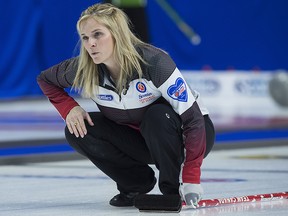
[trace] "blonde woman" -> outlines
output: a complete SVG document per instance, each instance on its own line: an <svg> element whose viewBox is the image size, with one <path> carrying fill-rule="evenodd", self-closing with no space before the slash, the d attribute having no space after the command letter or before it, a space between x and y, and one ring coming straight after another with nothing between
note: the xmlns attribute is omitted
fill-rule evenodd
<svg viewBox="0 0 288 216"><path fill-rule="evenodd" d="M129 20L123 11L110 4L95 4L86 9L81 15L77 23L77 29L80 37L81 47L79 56L62 62L44 71L38 76L37 81L43 92L56 108L66 123L65 135L68 143L77 151L89 159L108 176L116 182L119 193L109 201L112 206L133 206L133 201L138 194L144 194L150 192L156 183L155 173L149 164L154 164L159 171L158 184L160 191L164 194L180 194L183 200L192 207L196 207L203 193L200 180L202 159L208 154L214 143L214 128L207 111L200 102L200 95L196 92L191 90L182 75L169 55L161 50L148 44L144 43L134 36L129 27ZM82 96L91 98L99 108L100 112L87 112L64 90L68 87L74 87Z"/></svg>

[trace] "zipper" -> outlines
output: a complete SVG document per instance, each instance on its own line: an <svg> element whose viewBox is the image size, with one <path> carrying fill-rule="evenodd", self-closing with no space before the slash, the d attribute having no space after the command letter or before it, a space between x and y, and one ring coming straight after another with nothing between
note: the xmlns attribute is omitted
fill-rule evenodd
<svg viewBox="0 0 288 216"><path fill-rule="evenodd" d="M123 103L122 98L122 94L125 96L127 93L128 89L126 88L125 87L119 95L119 101L120 103L122 101ZM123 107L126 111L126 107L124 103L121 104L123 104Z"/></svg>

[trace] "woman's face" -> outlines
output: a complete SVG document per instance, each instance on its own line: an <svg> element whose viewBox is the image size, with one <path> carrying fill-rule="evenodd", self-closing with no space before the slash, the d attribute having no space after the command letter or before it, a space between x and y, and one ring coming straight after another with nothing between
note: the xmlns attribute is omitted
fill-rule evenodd
<svg viewBox="0 0 288 216"><path fill-rule="evenodd" d="M110 32L104 25L99 24L96 20L92 18L88 18L88 19L81 22L79 28L80 26L80 33L83 45L93 60L94 64L101 64L99 63L109 64L113 63L113 57L114 41Z"/></svg>

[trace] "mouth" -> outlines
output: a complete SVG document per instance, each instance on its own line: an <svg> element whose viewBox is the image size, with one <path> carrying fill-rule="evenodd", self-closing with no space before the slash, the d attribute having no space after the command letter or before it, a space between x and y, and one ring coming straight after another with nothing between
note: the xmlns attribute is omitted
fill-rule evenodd
<svg viewBox="0 0 288 216"><path fill-rule="evenodd" d="M100 53L98 52L91 52L90 55L92 56L94 56Z"/></svg>

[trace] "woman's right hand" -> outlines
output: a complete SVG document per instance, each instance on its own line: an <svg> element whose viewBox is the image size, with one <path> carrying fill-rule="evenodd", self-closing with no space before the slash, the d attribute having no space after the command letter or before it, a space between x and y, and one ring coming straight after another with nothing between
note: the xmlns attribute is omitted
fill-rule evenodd
<svg viewBox="0 0 288 216"><path fill-rule="evenodd" d="M76 135L74 136L79 137L79 135L83 138L87 133L87 131L84 120L87 120L88 124L92 126L94 125L94 124L88 112L87 112L80 106L74 106L76 107L72 108L66 117L66 124L68 128L70 133Z"/></svg>

